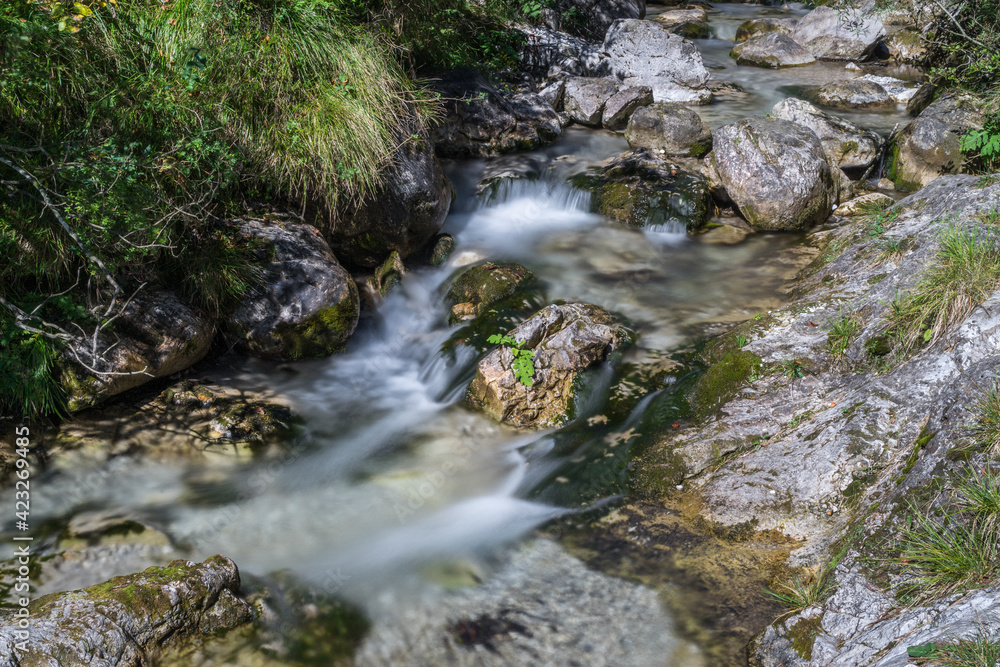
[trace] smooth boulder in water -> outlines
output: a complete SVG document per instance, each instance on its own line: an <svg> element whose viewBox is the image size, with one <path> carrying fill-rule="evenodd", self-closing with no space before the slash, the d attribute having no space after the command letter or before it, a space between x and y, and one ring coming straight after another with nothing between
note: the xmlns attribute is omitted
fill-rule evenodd
<svg viewBox="0 0 1000 667"><path fill-rule="evenodd" d="M790 36L818 59L835 60L861 60L872 52L886 32L881 20L874 14L864 9L850 8L840 11L821 5L804 16L796 24Z"/></svg>
<svg viewBox="0 0 1000 667"><path fill-rule="evenodd" d="M518 264L486 262L463 270L452 283L445 297L452 305L450 319L451 323L473 319L482 313L487 306L510 296L522 285L534 280L533 274L526 268Z"/></svg>
<svg viewBox="0 0 1000 667"><path fill-rule="evenodd" d="M886 169L886 174L900 191L913 191L925 186L941 175L962 172L966 159L960 145L960 139L967 131L982 129L984 118L974 99L968 95L960 94L943 97L929 105L894 138L890 146Z"/></svg>
<svg viewBox="0 0 1000 667"><path fill-rule="evenodd" d="M691 39L698 39L711 37L712 32L708 22L707 13L704 8L698 7L683 9L673 9L662 12L653 19L672 33Z"/></svg>
<svg viewBox="0 0 1000 667"><path fill-rule="evenodd" d="M547 306L506 334L520 343L522 348L534 351L534 376L531 386L525 386L516 378L512 369L513 355L509 347L500 345L481 360L467 394L469 402L497 421L519 427L540 428L557 425L568 419L575 406L578 375L631 341L631 333L608 312L594 305L579 303Z"/></svg>
<svg viewBox="0 0 1000 667"><path fill-rule="evenodd" d="M803 230L826 219L837 202L838 189L821 143L814 132L796 123L778 118L759 116L734 122L715 131L713 161L726 192L752 227L759 230Z"/></svg>
<svg viewBox="0 0 1000 667"><path fill-rule="evenodd" d="M882 138L875 132L859 126L845 119L823 112L808 102L793 98L787 98L774 106L770 112L775 117L794 122L810 129L819 137L828 160L831 165L849 169L856 168L868 168L878 156L882 143Z"/></svg>
<svg viewBox="0 0 1000 667"><path fill-rule="evenodd" d="M620 20L615 22L607 32L602 50L605 57L605 64L610 73L628 85L641 85L651 87L655 102L683 102L704 104L711 101L712 95L707 86L710 75L696 46L691 41L672 33L652 21L630 20Z"/></svg>
<svg viewBox="0 0 1000 667"><path fill-rule="evenodd" d="M656 230L680 232L699 229L705 226L709 216L710 202L708 182L702 175L685 170L664 158L644 150L628 151L616 158L606 167L593 169L572 179L574 186L591 192L591 209L626 225Z"/></svg>
<svg viewBox="0 0 1000 667"><path fill-rule="evenodd" d="M326 242L312 226L295 222L274 223L258 220L243 220L240 227L246 235L265 245L259 250L263 256L261 285L247 293L229 320L230 328L246 351L259 357L286 360L327 357L343 349L356 327L359 316L359 294L351 275L342 267Z"/></svg>
<svg viewBox="0 0 1000 667"><path fill-rule="evenodd" d="M744 22L738 27L734 41L738 42L742 42L761 35L772 33L790 34L797 22L797 19L780 18L754 18Z"/></svg>
<svg viewBox="0 0 1000 667"><path fill-rule="evenodd" d="M712 149L712 133L696 111L677 103L658 103L635 110L624 133L631 148L643 148L669 156L684 157L702 157Z"/></svg>
<svg viewBox="0 0 1000 667"><path fill-rule="evenodd" d="M858 109L884 107L892 106L896 102L883 86L872 80L859 77L854 79L836 82L824 85L815 91L814 96L817 103L827 106L841 108Z"/></svg>
<svg viewBox="0 0 1000 667"><path fill-rule="evenodd" d="M730 53L738 65L748 65L775 68L798 66L810 64L816 61L812 54L797 43L787 35L779 32L772 32L751 38L735 46Z"/></svg>

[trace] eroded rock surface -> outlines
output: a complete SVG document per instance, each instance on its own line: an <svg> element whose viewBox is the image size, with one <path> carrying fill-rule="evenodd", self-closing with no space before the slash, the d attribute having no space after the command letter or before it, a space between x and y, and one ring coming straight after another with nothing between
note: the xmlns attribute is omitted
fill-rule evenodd
<svg viewBox="0 0 1000 667"><path fill-rule="evenodd" d="M794 122L810 129L817 135L822 143L824 151L830 164L844 168L868 168L878 156L882 143L882 138L875 132L861 127L845 119L824 112L807 102L793 98L787 98L774 106L771 111L775 117Z"/></svg>

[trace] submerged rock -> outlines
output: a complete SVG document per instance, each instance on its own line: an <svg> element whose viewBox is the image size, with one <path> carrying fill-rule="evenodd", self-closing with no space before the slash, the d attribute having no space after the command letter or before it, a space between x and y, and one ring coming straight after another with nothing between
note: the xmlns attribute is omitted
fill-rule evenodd
<svg viewBox="0 0 1000 667"><path fill-rule="evenodd" d="M444 107L444 117L431 133L437 153L443 157L453 158L478 157L519 150L528 150L552 141L560 135L562 130L556 112L548 102L536 94L520 93L508 97L502 94L480 74L471 68L461 68L442 74L432 84L434 89L441 94Z"/></svg>
<svg viewBox="0 0 1000 667"><path fill-rule="evenodd" d="M114 578L102 584L77 591L47 595L31 604L30 638L26 650L18 648L17 623L12 613L0 619L0 667L24 667L28 665L57 664L126 666L147 664L148 656L181 643L186 639L215 635L251 622L255 616L252 607L239 597L240 579L237 567L231 560L217 555L199 564L188 561L173 561L166 567L152 567L138 574Z"/></svg>
<svg viewBox="0 0 1000 667"><path fill-rule="evenodd" d="M631 226L673 231L701 229L709 218L710 201L707 181L701 174L688 171L662 158L643 150L628 152L616 158L605 168L596 168L572 179L574 186L592 192L591 202L592 210Z"/></svg>
<svg viewBox="0 0 1000 667"><path fill-rule="evenodd" d="M326 242L313 226L294 222L275 223L258 220L245 220L240 223L245 234L264 243L266 249L261 250L263 275L259 286L248 293L230 318L229 325L244 349L254 355L267 358L291 360L326 357L343 349L356 327L359 315L359 296L352 277L338 262Z"/></svg>
<svg viewBox="0 0 1000 667"><path fill-rule="evenodd" d="M623 80L625 84L651 87L655 102L677 102L706 103L711 101L711 91L706 87L710 76L704 65L700 52L692 42L670 32L652 21L621 20L615 22L606 35L602 51L606 58L605 63L611 74Z"/></svg>
<svg viewBox="0 0 1000 667"><path fill-rule="evenodd" d="M797 43L787 35L779 32L772 32L758 36L753 37L735 46L730 53L738 65L750 65L775 68L797 66L811 64L817 60L812 54Z"/></svg>
<svg viewBox="0 0 1000 667"><path fill-rule="evenodd" d="M525 386L516 379L511 367L514 357L507 346L497 347L480 362L467 394L468 401L497 421L520 427L539 428L556 425L570 418L575 406L577 387L576 381L580 373L631 341L631 334L611 314L596 306L579 303L547 306L507 334L533 352L535 373L532 386Z"/></svg>
<svg viewBox="0 0 1000 667"><path fill-rule="evenodd" d="M447 292L446 299L453 304L450 319L452 323L473 319L482 313L487 306L510 296L523 284L534 280L533 273L519 264L487 262L464 270L457 276Z"/></svg>
<svg viewBox="0 0 1000 667"><path fill-rule="evenodd" d="M831 165L849 169L856 168L868 168L879 155L883 139L875 132L861 127L845 119L824 112L807 102L793 98L787 98L774 106L771 112L775 117L794 122L810 129L819 137L828 160Z"/></svg>
<svg viewBox="0 0 1000 667"><path fill-rule="evenodd" d="M215 325L209 318L185 304L173 292L141 289L124 306L111 327L104 328L95 338L79 338L69 342L62 354L60 382L66 392L68 409L75 412L95 405L104 399L131 390L157 378L166 377L187 369L202 359L209 352L215 333Z"/></svg>
<svg viewBox="0 0 1000 667"><path fill-rule="evenodd" d="M712 132L694 110L677 103L658 103L636 110L629 121L625 134L631 148L641 148L671 156L682 157L702 157L712 149Z"/></svg>
<svg viewBox="0 0 1000 667"><path fill-rule="evenodd" d="M895 101L884 87L872 80L859 77L859 78L827 84L815 91L815 100L820 104L833 107L846 108L864 108L885 107L893 105Z"/></svg>
<svg viewBox="0 0 1000 667"><path fill-rule="evenodd" d="M752 227L759 230L801 230L826 219L837 200L837 189L822 144L814 132L796 123L776 118L757 116L719 128L714 135L713 160L725 190Z"/></svg>
<svg viewBox="0 0 1000 667"><path fill-rule="evenodd" d="M875 14L867 12L863 9L851 8L841 11L825 6L821 6L811 11L800 19L790 34L791 38L811 52L816 58L834 60L861 60L871 53L885 33L885 29L881 21Z"/></svg>
<svg viewBox="0 0 1000 667"><path fill-rule="evenodd" d="M960 139L967 131L983 128L983 117L973 97L966 95L953 95L939 99L928 106L892 140L886 164L886 174L894 183L898 190L911 191L925 186L943 174L962 173L966 159L960 147Z"/></svg>

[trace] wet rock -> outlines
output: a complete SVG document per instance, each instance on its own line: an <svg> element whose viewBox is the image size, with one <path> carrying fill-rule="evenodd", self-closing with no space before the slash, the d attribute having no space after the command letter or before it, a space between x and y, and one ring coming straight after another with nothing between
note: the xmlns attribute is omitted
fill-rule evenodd
<svg viewBox="0 0 1000 667"><path fill-rule="evenodd" d="M877 184L877 188L881 190L891 191L895 191L895 185L892 180L883 177L878 180Z"/></svg>
<svg viewBox="0 0 1000 667"><path fill-rule="evenodd" d="M900 63L917 64L923 61L927 54L927 45L920 31L912 28L903 28L886 37L885 42L890 58Z"/></svg>
<svg viewBox="0 0 1000 667"><path fill-rule="evenodd" d="M454 250L455 240L450 234L442 234L437 237L432 249L429 260L431 265L436 266L441 266L446 263Z"/></svg>
<svg viewBox="0 0 1000 667"><path fill-rule="evenodd" d="M702 157L712 149L712 132L694 110L677 103L658 103L638 110L631 116L625 134L631 148L643 148L669 156L686 157Z"/></svg>
<svg viewBox="0 0 1000 667"><path fill-rule="evenodd" d="M217 456L228 460L248 459L291 442L299 431L301 420L286 406L268 396L214 384L184 380L135 405L116 405L88 412L44 436L47 447L56 452L74 452L101 461L126 454L140 454L150 460L170 460L180 457L198 459Z"/></svg>
<svg viewBox="0 0 1000 667"><path fill-rule="evenodd" d="M221 556L215 556L199 564L188 561L174 561L166 567L152 567L138 574L112 579L105 583L78 591L48 595L31 604L31 637L26 650L18 649L17 624L10 614L0 621L0 665L11 667L39 664L95 664L95 657L100 656L100 665L144 665L149 655L188 639L218 634L251 622L255 614L247 602L239 598L240 578L235 563Z"/></svg>
<svg viewBox="0 0 1000 667"><path fill-rule="evenodd" d="M896 103L907 103L918 91L920 87L917 83L904 81L893 77L882 76L878 76L871 74L865 74L860 79L871 81L881 86Z"/></svg>
<svg viewBox="0 0 1000 667"><path fill-rule="evenodd" d="M608 30L602 50L606 58L605 63L611 74L623 80L625 84L651 87L655 102L675 102L706 103L711 101L711 91L706 87L710 76L696 45L651 21L619 20Z"/></svg>
<svg viewBox="0 0 1000 667"><path fill-rule="evenodd" d="M575 77L567 79L564 96L564 110L572 120L585 125L597 127L601 125L604 110L606 102L615 95L619 88L618 82L610 78L594 78Z"/></svg>
<svg viewBox="0 0 1000 667"><path fill-rule="evenodd" d="M536 94L519 93L506 98L479 73L469 68L460 68L441 75L432 84L434 90L441 93L444 106L444 119L431 131L435 149L440 156L452 158L479 157L501 153L535 148L556 139L562 131L557 114L550 104Z"/></svg>
<svg viewBox="0 0 1000 667"><path fill-rule="evenodd" d="M393 252L382 265L377 268L374 273L365 280L365 287L374 303L378 303L388 295L402 280L406 272L406 268L401 259L398 252Z"/></svg>
<svg viewBox="0 0 1000 667"><path fill-rule="evenodd" d="M787 98L774 106L770 113L778 118L794 122L810 129L819 137L828 161L831 165L843 168L868 168L879 155L883 139L875 132L861 127L845 119L825 113L807 102L793 98Z"/></svg>
<svg viewBox="0 0 1000 667"><path fill-rule="evenodd" d="M751 95L739 83L728 81L717 81L710 82L709 86L713 94L714 101L719 102L742 100L748 99Z"/></svg>
<svg viewBox="0 0 1000 667"><path fill-rule="evenodd" d="M637 87L627 86L619 89L606 103L602 114L602 124L606 129L617 130L623 130L636 110L649 105L653 103L652 92L650 88L642 86Z"/></svg>
<svg viewBox="0 0 1000 667"><path fill-rule="evenodd" d="M881 21L876 15L868 13L861 9L851 8L840 11L821 5L800 19L791 33L792 38L819 59L840 60L861 60L871 53L885 33L885 29Z"/></svg>
<svg viewBox="0 0 1000 667"><path fill-rule="evenodd" d="M809 52L787 35L779 32L773 32L754 37L736 45L730 53L738 65L749 65L775 68L805 65L815 62L815 58Z"/></svg>
<svg viewBox="0 0 1000 667"><path fill-rule="evenodd" d="M942 174L961 173L965 164L965 158L960 148L960 139L967 131L983 128L983 116L973 97L966 95L952 95L940 99L929 105L894 138L890 146L886 166L886 174L894 183L898 190L911 191L927 185Z"/></svg>
<svg viewBox="0 0 1000 667"><path fill-rule="evenodd" d="M392 165L385 174L382 186L375 192L343 210L335 221L321 228L338 258L346 263L367 267L379 266L394 250L405 258L424 251L429 242L439 231L450 209L454 192L436 156L429 136L417 134L400 137L400 145L393 157Z"/></svg>
<svg viewBox="0 0 1000 667"><path fill-rule="evenodd" d="M896 201L887 195L880 193L870 193L846 201L836 208L833 214L839 217L850 217L865 214L874 207L879 207L886 208Z"/></svg>
<svg viewBox="0 0 1000 667"><path fill-rule="evenodd" d="M68 343L62 354L61 384L66 392L68 409L75 412L95 405L104 399L138 387L154 379L169 376L191 367L208 353L214 337L215 323L185 304L174 293L158 290L140 289L124 306L112 327L105 328L94 338L76 339Z"/></svg>
<svg viewBox="0 0 1000 667"><path fill-rule="evenodd" d="M550 76L554 69L570 75L581 76L596 74L601 61L600 50L601 44L542 26L523 25L516 28L525 34L525 42L520 53L520 64L527 71L537 77ZM558 108L558 102L542 95L554 108Z"/></svg>
<svg viewBox="0 0 1000 667"><path fill-rule="evenodd" d="M715 167L729 196L752 227L759 230L801 230L826 219L837 199L837 190L822 144L814 132L796 123L776 118L754 116L723 127L715 132L713 153Z"/></svg>
<svg viewBox="0 0 1000 667"><path fill-rule="evenodd" d="M708 183L701 174L684 169L650 152L639 150L626 153L614 159L607 167L594 169L573 179L574 186L592 192L591 204L594 211L627 225L666 231L693 230L702 228L708 220L710 206Z"/></svg>
<svg viewBox="0 0 1000 667"><path fill-rule="evenodd" d="M689 39L709 38L712 34L705 9L698 7L684 9L673 9L662 12L653 19L664 27L670 32Z"/></svg>
<svg viewBox="0 0 1000 667"><path fill-rule="evenodd" d="M576 395L575 382L580 373L630 341L631 334L603 309L589 304L572 303L546 307L507 334L533 352L535 373L531 387L524 386L516 379L511 368L514 357L507 346L497 347L479 363L476 375L468 390L468 400L495 420L520 427L540 428L557 424L567 420L574 409Z"/></svg>
<svg viewBox="0 0 1000 667"><path fill-rule="evenodd" d="M343 349L356 327L359 315L359 296L351 275L339 264L326 242L313 226L295 222L275 223L258 220L240 221L241 228L246 235L263 243L266 250L261 250L263 274L260 285L246 296L230 318L229 327L245 350L256 356L275 359L324 358Z"/></svg>
<svg viewBox="0 0 1000 667"><path fill-rule="evenodd" d="M533 281L535 277L529 270L519 264L487 262L464 270L455 278L446 295L446 299L453 304L451 319L452 323L473 319L484 311L487 306L510 296L523 284Z"/></svg>
<svg viewBox="0 0 1000 667"><path fill-rule="evenodd" d="M741 42L762 35L772 33L778 33L789 35L797 22L797 19L781 18L754 18L743 22L738 28L735 37L735 42Z"/></svg>
<svg viewBox="0 0 1000 667"><path fill-rule="evenodd" d="M849 80L827 84L815 91L815 99L817 103L827 106L843 108L872 108L892 106L896 102L883 87L874 81L863 78L857 78Z"/></svg>

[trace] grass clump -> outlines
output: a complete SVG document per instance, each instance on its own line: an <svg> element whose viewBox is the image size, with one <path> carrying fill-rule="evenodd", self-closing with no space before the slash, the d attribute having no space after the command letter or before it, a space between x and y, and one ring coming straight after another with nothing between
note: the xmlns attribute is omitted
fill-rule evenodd
<svg viewBox="0 0 1000 667"><path fill-rule="evenodd" d="M1000 487L996 474L988 471L982 475L971 469L957 485L945 507L942 520L934 520L915 508L911 525L904 530L900 557L905 569L911 576L901 587L902 598L908 601L920 602L938 598L957 591L986 585L1000 577L1000 533L995 529L1000 518Z"/></svg>
<svg viewBox="0 0 1000 667"><path fill-rule="evenodd" d="M826 600L836 590L836 583L832 575L846 553L845 549L826 564L808 569L803 576L795 577L791 581L779 584L776 590L769 589L765 590L765 594L788 608L788 613L793 613L820 603Z"/></svg>
<svg viewBox="0 0 1000 667"><path fill-rule="evenodd" d="M972 639L961 639L953 643L936 646L931 657L935 663L947 667L996 667L1000 662L1000 641L982 634Z"/></svg>
<svg viewBox="0 0 1000 667"><path fill-rule="evenodd" d="M964 320L975 308L1000 288L1000 246L996 234L981 228L971 229L952 224L941 234L940 245L933 264L909 293L895 298L885 328L897 341L897 349L901 356L911 355L921 346L938 338L951 326Z"/></svg>
<svg viewBox="0 0 1000 667"><path fill-rule="evenodd" d="M994 382L991 386L986 388L978 397L972 406L972 421L968 427L974 446L994 456L1000 456L1000 382Z"/></svg>
<svg viewBox="0 0 1000 667"><path fill-rule="evenodd" d="M827 323L828 333L827 347L834 356L841 356L845 353L854 337L861 329L863 324L860 317L855 313L841 313Z"/></svg>

